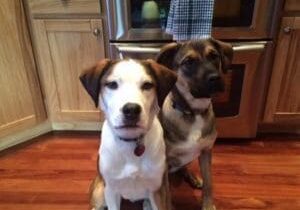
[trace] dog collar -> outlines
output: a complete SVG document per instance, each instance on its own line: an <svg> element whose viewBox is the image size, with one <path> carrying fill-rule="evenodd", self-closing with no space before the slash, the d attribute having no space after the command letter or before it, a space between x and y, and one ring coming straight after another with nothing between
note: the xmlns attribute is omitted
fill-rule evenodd
<svg viewBox="0 0 300 210"><path fill-rule="evenodd" d="M141 136L137 138L127 139L128 138L123 138L119 137L120 140L127 142L135 142L136 144L136 146L134 150L134 154L139 157L143 155L145 151L145 146L143 142L144 136L145 135L141 135Z"/></svg>
<svg viewBox="0 0 300 210"><path fill-rule="evenodd" d="M185 115L193 115L193 111L190 109L185 109L182 105L181 107L180 103L175 102L177 101L172 101L172 107L177 110L181 112Z"/></svg>
<svg viewBox="0 0 300 210"><path fill-rule="evenodd" d="M201 115L205 114L208 110L208 108L206 109L191 109L190 107L186 107L185 109L185 107L180 105L180 103L176 103L178 102L172 100L172 107L177 110L181 112L182 114L183 112L183 115L187 116L191 116L199 114Z"/></svg>

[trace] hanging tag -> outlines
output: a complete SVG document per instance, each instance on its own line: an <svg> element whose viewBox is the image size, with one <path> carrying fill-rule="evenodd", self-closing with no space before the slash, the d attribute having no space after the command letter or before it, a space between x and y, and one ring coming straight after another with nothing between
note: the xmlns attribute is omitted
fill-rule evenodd
<svg viewBox="0 0 300 210"><path fill-rule="evenodd" d="M143 155L145 151L145 147L144 144L137 144L135 149L134 150L134 154L139 157L139 156Z"/></svg>

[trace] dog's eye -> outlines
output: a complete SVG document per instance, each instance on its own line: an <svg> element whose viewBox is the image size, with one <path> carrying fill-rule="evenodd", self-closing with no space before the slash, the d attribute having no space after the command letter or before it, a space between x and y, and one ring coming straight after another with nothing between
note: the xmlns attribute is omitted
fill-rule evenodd
<svg viewBox="0 0 300 210"><path fill-rule="evenodd" d="M106 82L105 85L107 88L114 90L118 88L118 85L116 81L112 81L110 82Z"/></svg>
<svg viewBox="0 0 300 210"><path fill-rule="evenodd" d="M215 60L219 58L220 56L217 52L213 51L211 51L207 56L208 59L211 60Z"/></svg>
<svg viewBox="0 0 300 210"><path fill-rule="evenodd" d="M141 87L142 90L149 90L153 88L154 86L154 84L150 82L144 82Z"/></svg>
<svg viewBox="0 0 300 210"><path fill-rule="evenodd" d="M188 66L194 66L192 65L196 64L197 61L195 59L188 57L187 58L186 57L182 63L183 65Z"/></svg>

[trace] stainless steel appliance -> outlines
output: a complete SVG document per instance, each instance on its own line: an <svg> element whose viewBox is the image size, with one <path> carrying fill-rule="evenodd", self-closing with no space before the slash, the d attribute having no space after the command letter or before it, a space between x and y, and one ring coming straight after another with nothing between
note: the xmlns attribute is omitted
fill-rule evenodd
<svg viewBox="0 0 300 210"><path fill-rule="evenodd" d="M260 109L268 74L268 56L272 55L273 39L276 34L276 27L278 16L278 12L283 0L215 0L214 16L213 23L213 37L219 39L230 41L234 46L235 51L233 65L226 78L226 92L214 100L215 111L218 117L219 132L222 137L250 137L255 136ZM158 0L154 1L138 0L106 0L106 12L108 21L110 48L110 56L113 58L124 58L128 57L141 59L154 57L164 44L172 41L172 36L165 33L165 29L170 0ZM156 14L151 17L147 17L146 12ZM145 2L152 2L151 6L145 6Z"/></svg>
<svg viewBox="0 0 300 210"><path fill-rule="evenodd" d="M213 27L213 36L218 39L262 39L274 37L274 26L273 21L280 6L281 0L215 0ZM132 41L136 42L145 41L153 41L157 40L162 41L168 41L172 40L172 37L164 32L166 24L170 1L170 0L154 0L157 6L157 10L151 7L145 7L145 3L150 1L144 0L106 0L106 9L108 18L109 32L109 39L112 41ZM158 10L159 16L149 20L142 16L146 9L150 13Z"/></svg>

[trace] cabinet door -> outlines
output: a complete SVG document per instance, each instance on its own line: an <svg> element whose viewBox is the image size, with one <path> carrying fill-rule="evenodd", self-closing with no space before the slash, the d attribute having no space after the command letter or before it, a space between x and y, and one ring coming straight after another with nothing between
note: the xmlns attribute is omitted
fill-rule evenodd
<svg viewBox="0 0 300 210"><path fill-rule="evenodd" d="M265 112L265 122L283 122L300 124L300 61L299 57L300 49L300 17L289 17L287 18L283 18L280 34L278 40L274 62L273 71L271 79Z"/></svg>
<svg viewBox="0 0 300 210"><path fill-rule="evenodd" d="M36 72L31 45L27 28L25 15L24 14L23 5L21 0L2 0L0 6L0 18L1 22L0 27L0 105L0 137L20 131L38 124L40 122L45 119L45 114L38 79Z"/></svg>
<svg viewBox="0 0 300 210"><path fill-rule="evenodd" d="M83 70L95 64L97 60L105 58L104 42L102 32L102 23L100 19L88 19L54 20L47 19L45 20L33 20L33 27L38 60L44 88L45 88L47 109L52 122L89 122L98 121L102 119L100 112L94 106L92 101L82 86L79 80L79 76Z"/></svg>

